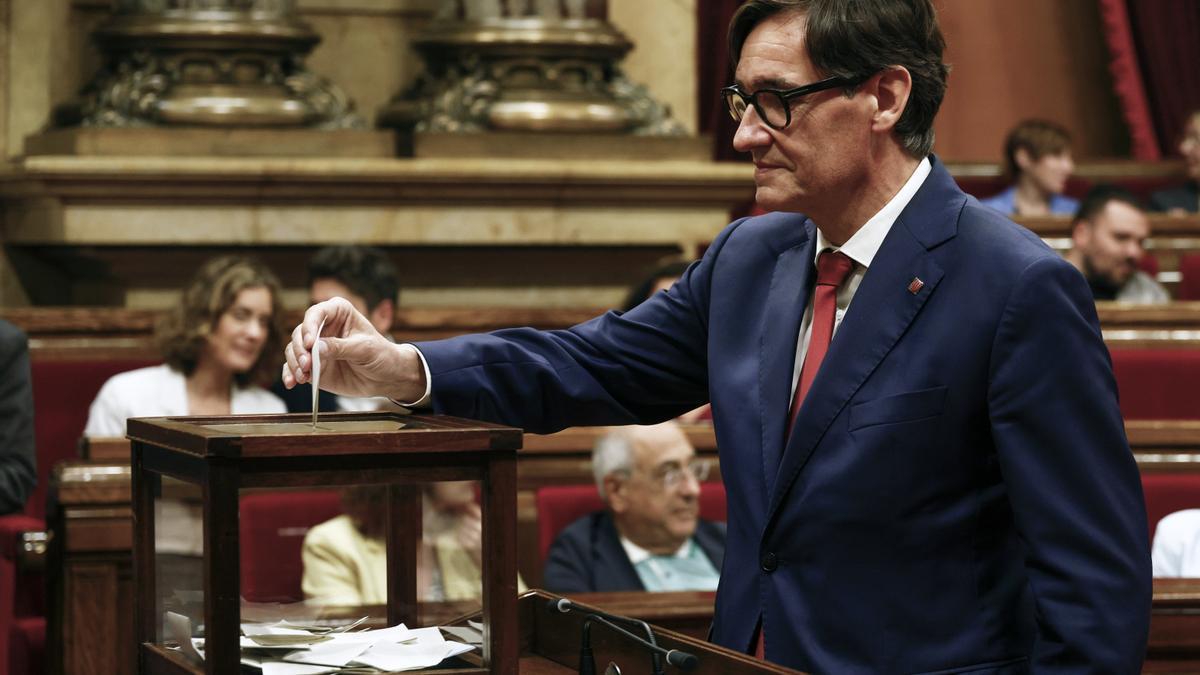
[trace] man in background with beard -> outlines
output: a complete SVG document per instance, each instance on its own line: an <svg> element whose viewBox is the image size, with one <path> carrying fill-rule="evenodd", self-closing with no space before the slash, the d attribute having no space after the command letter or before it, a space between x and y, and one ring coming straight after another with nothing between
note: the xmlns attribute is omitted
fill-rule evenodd
<svg viewBox="0 0 1200 675"><path fill-rule="evenodd" d="M1145 254L1144 243L1150 234L1150 225L1139 200L1129 192L1113 186L1099 186L1092 189L1082 203L1072 223L1072 248L1066 255L1067 260L1084 274L1096 300L1138 304L1160 304L1171 301L1168 292L1149 275L1138 268Z"/></svg>

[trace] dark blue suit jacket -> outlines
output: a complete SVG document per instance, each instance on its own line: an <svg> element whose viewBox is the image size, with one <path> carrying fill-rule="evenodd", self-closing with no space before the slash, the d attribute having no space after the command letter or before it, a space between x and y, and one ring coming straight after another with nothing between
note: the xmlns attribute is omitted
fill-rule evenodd
<svg viewBox="0 0 1200 675"><path fill-rule="evenodd" d="M630 561L622 545L611 514L607 511L600 511L585 516L568 525L556 538L549 551L543 576L543 588L558 593L572 593L645 590L644 585ZM725 540L725 524L699 520L694 536L696 543L717 569L721 569Z"/></svg>
<svg viewBox="0 0 1200 675"><path fill-rule="evenodd" d="M728 501L728 538L713 630L714 642L745 651L761 616L768 660L815 672L1138 672L1148 632L1151 580L1146 520L1139 476L1126 440L1111 368L1088 286L1079 273L1032 234L963 193L933 157L933 171L890 230L854 297L788 438L784 430L799 323L813 284L815 225L801 214L779 213L737 221L724 230L675 286L621 316L613 312L566 331L511 330L418 345L430 365L435 409L548 432L571 425L658 422L710 400Z"/></svg>

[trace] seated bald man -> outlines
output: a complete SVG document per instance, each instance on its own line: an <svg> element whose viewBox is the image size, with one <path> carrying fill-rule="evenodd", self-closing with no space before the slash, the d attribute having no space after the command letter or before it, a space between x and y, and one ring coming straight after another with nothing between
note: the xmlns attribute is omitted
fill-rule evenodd
<svg viewBox="0 0 1200 675"><path fill-rule="evenodd" d="M593 449L593 474L607 510L586 515L563 530L550 548L543 579L544 588L555 592L716 590L723 557L725 538L725 524L699 520L700 481L708 474L708 460L697 459L691 444L676 422L667 422L659 425L618 427L601 438Z"/></svg>

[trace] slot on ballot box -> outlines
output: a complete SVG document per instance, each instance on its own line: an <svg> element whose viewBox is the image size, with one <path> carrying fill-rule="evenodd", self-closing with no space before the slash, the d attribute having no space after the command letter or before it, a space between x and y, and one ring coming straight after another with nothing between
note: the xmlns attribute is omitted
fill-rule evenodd
<svg viewBox="0 0 1200 675"><path fill-rule="evenodd" d="M516 453L523 439L519 429L458 418L390 412L323 414L316 425L304 414L134 418L126 425L132 453L134 525L135 634L139 673L228 673L272 659L319 664L332 660L350 667L421 661L408 653L420 651L433 667L446 655L437 672L515 672L518 654L516 556ZM429 628L439 622L438 601L446 601L457 614L474 602L483 623L482 646L468 652ZM320 632L354 617L344 608L356 605L375 606L387 615L372 617L367 625L378 630L350 639Z"/></svg>

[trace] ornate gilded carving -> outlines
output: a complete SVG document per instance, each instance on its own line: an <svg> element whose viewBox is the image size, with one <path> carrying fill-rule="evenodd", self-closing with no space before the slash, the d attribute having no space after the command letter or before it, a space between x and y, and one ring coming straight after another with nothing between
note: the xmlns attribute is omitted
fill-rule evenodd
<svg viewBox="0 0 1200 675"><path fill-rule="evenodd" d="M307 70L303 58L320 40L295 14L294 0L114 0L114 14L93 33L108 62L85 90L82 102L58 112L58 125L122 127L168 125L241 126L303 126L319 128L362 128L365 124L344 92L333 83Z"/></svg>
<svg viewBox="0 0 1200 675"><path fill-rule="evenodd" d="M686 132L665 106L653 100L645 88L629 80L616 64L633 46L608 20L603 0L513 0L503 4L497 0L448 0L414 45L427 62L427 70L410 90L395 98L379 115L380 124L433 132L528 131L615 132L656 135L682 135Z"/></svg>

